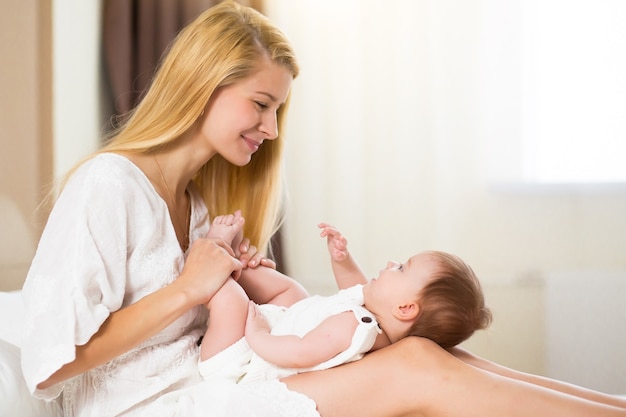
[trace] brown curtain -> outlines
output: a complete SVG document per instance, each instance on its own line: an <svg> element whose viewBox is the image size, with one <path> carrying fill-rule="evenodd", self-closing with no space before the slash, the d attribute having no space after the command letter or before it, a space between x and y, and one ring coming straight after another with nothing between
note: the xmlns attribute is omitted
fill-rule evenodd
<svg viewBox="0 0 626 417"><path fill-rule="evenodd" d="M124 117L138 102L148 85L164 51L180 30L205 10L222 0L104 0L103 13L103 45L104 61L110 100L109 130L112 126L113 121ZM272 237L272 253L279 270L284 270L281 232ZM239 3L251 6L262 12L262 0L240 0Z"/></svg>
<svg viewBox="0 0 626 417"><path fill-rule="evenodd" d="M148 84L164 50L180 29L206 9L219 2L215 0L105 0L103 14L103 42L104 60L112 97L112 108L116 116L124 115L136 105L142 93Z"/></svg>

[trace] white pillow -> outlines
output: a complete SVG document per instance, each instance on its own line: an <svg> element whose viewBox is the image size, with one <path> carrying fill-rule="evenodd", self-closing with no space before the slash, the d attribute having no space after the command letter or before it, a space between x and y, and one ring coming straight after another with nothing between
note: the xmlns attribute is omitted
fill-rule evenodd
<svg viewBox="0 0 626 417"><path fill-rule="evenodd" d="M47 402L36 398L30 395L22 374L20 363L20 351L18 347L4 340L0 340L0 416L31 417L61 417L63 414L60 405L58 401Z"/></svg>

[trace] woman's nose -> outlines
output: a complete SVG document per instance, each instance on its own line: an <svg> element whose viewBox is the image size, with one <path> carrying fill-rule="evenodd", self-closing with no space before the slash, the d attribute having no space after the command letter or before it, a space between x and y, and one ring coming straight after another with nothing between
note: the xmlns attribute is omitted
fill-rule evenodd
<svg viewBox="0 0 626 417"><path fill-rule="evenodd" d="M265 134L265 139L268 139L272 140L278 138L278 131L277 116L275 112L268 112L263 115L259 129Z"/></svg>

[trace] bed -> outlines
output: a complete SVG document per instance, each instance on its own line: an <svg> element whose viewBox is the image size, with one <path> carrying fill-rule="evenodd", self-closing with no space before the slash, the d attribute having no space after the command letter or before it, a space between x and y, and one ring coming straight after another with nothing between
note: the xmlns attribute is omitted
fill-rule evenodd
<svg viewBox="0 0 626 417"><path fill-rule="evenodd" d="M47 402L36 399L30 395L27 388L21 372L19 347L21 340L21 334L23 311L21 292L17 291L10 292L0 292L0 416L31 417L55 417L63 415L59 402Z"/></svg>

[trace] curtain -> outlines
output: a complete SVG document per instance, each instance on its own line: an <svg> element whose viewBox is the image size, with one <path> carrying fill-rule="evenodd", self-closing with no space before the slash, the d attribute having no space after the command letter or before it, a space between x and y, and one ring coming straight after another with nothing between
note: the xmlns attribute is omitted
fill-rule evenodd
<svg viewBox="0 0 626 417"><path fill-rule="evenodd" d="M105 0L103 14L103 47L105 67L110 85L114 115L120 116L125 114L135 106L150 81L163 52L179 30L205 10L219 2L218 0Z"/></svg>

